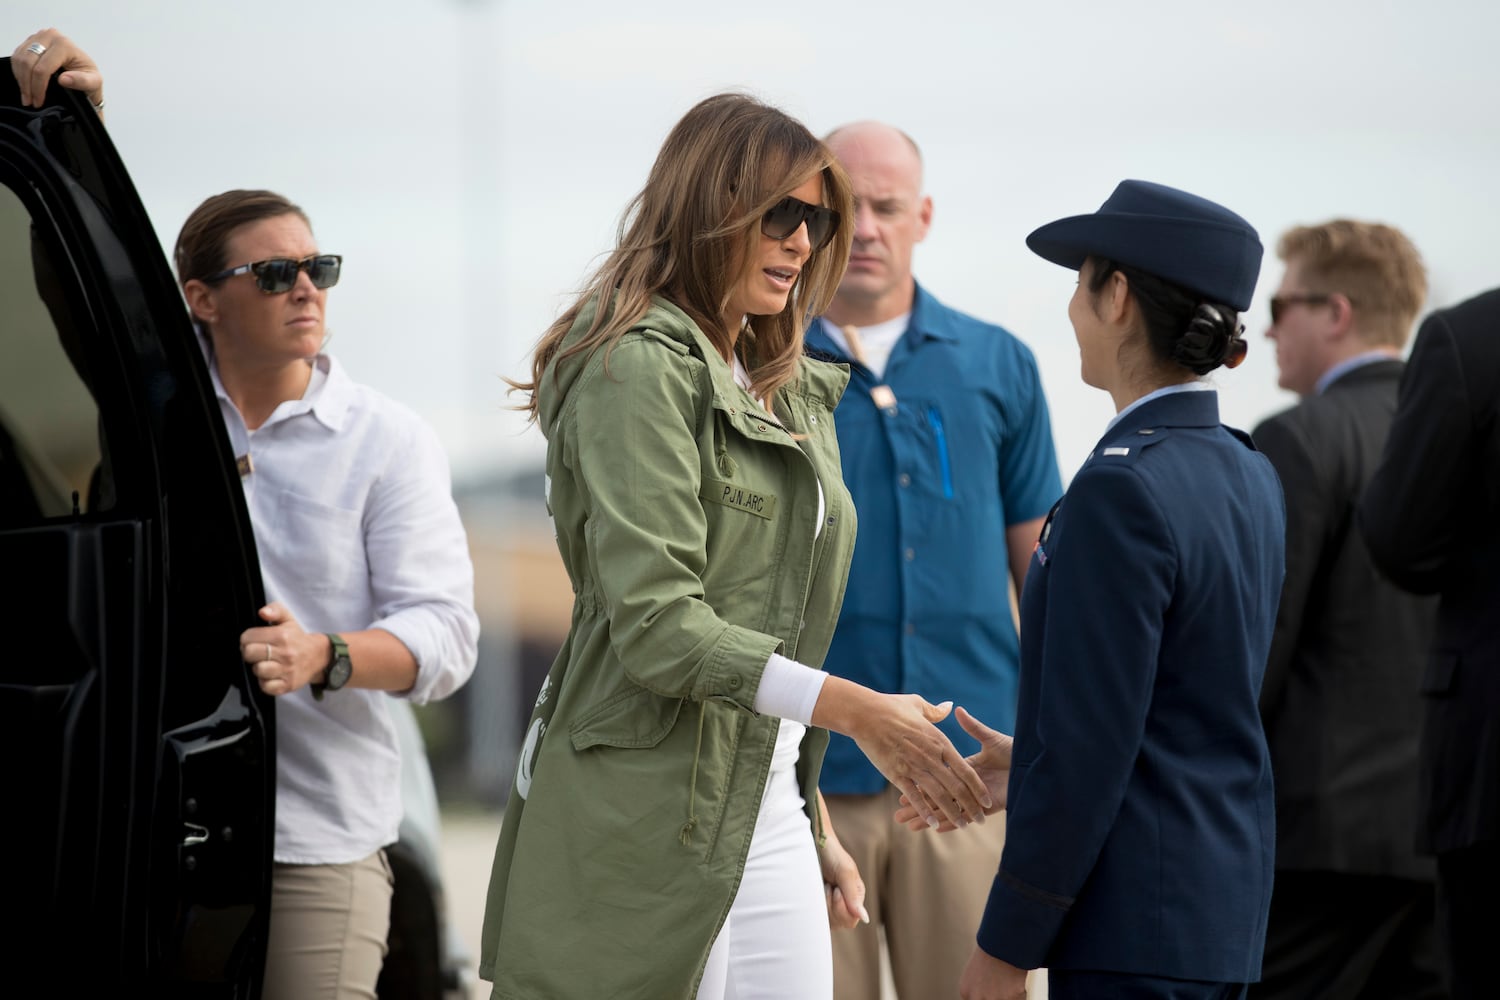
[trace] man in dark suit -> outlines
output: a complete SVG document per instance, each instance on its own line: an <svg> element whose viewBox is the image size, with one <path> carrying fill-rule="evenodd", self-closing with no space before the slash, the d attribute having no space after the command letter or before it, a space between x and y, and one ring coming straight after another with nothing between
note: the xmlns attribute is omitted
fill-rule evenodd
<svg viewBox="0 0 1500 1000"><path fill-rule="evenodd" d="M1399 358L1426 295L1426 280L1420 255L1404 234L1386 225L1336 220L1284 233L1277 251L1286 263L1267 335L1276 344L1281 386L1303 396L1300 404L1261 423L1252 436L1281 477L1287 510L1286 575L1260 699L1276 785L1276 868L1261 982L1250 989L1252 998L1433 998L1445 996L1436 940L1433 862L1418 855L1413 840L1420 710L1415 694L1432 630L1435 601L1401 591L1378 573L1354 524L1356 503L1378 464L1394 412L1403 363Z"/></svg>
<svg viewBox="0 0 1500 1000"><path fill-rule="evenodd" d="M1500 997L1500 965L1494 957L1493 910L1500 888L1500 292L1499 288L1433 314L1423 323L1401 385L1397 410L1380 466L1360 502L1359 524L1376 564L1405 590L1440 594L1436 631L1421 688L1425 717L1421 741L1419 847L1437 856L1441 932L1449 951L1454 998Z"/></svg>

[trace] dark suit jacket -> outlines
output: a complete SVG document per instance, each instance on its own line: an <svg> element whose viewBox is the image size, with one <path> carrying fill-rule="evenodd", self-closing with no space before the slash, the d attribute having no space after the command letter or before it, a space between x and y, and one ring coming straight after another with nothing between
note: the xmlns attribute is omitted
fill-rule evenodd
<svg viewBox="0 0 1500 1000"><path fill-rule="evenodd" d="M1008 798L1007 843L977 939L986 952L1014 964L1227 982L1258 979L1273 876L1274 807L1271 768L1257 703L1282 583L1285 547L1282 497L1273 468L1244 435L1221 426L1215 392L1169 394L1139 406L1108 431L1048 518L1023 587L1020 699Z"/></svg>
<svg viewBox="0 0 1500 1000"><path fill-rule="evenodd" d="M1436 631L1422 687L1425 715L1421 752L1421 846L1435 853L1500 840L1500 292L1499 288L1433 314L1422 324L1401 385L1398 407L1381 464L1363 497L1359 522L1375 562L1399 585L1415 592L1441 594Z"/></svg>
<svg viewBox="0 0 1500 1000"><path fill-rule="evenodd" d="M1366 364L1338 378L1325 391L1262 423L1252 437L1280 474L1287 507L1286 577L1260 700L1276 781L1277 869L1432 878L1432 863L1416 854L1414 839L1421 713L1417 692L1431 635L1437 601L1400 590L1378 573L1354 524L1357 501L1378 464L1395 408L1403 362L1390 360Z"/></svg>

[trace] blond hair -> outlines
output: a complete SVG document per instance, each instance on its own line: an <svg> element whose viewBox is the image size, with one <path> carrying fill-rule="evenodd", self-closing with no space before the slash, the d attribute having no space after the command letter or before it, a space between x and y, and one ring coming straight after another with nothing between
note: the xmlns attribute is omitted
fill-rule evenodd
<svg viewBox="0 0 1500 1000"><path fill-rule="evenodd" d="M648 311L652 294L661 294L687 313L724 357L737 347L750 375L753 392L769 402L798 375L806 322L827 309L846 265L852 240L852 193L848 178L824 143L786 113L744 94L726 93L707 98L688 111L667 136L642 190L632 201L620 223L616 245L570 307L550 326L537 345L530 382L510 380L513 390L529 395L522 408L535 420L543 376L582 310L597 299L598 307L589 328L560 358L610 347ZM821 172L824 203L845 219L827 246L815 252L800 273L780 314L749 317L743 332L725 329L723 316L736 283L759 247L761 217L786 194Z"/></svg>
<svg viewBox="0 0 1500 1000"><path fill-rule="evenodd" d="M1295 227L1283 234L1278 244L1278 255L1289 263L1295 262L1310 292L1341 293L1351 300L1362 338L1373 346L1404 347L1427 294L1426 270L1418 250L1402 232L1388 225L1337 218L1319 225Z"/></svg>

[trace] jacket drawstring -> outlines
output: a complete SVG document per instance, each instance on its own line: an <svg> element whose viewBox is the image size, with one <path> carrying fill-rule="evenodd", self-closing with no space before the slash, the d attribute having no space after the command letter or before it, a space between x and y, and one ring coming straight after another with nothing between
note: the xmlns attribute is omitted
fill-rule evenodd
<svg viewBox="0 0 1500 1000"><path fill-rule="evenodd" d="M724 414L716 409L715 418L718 425L715 444L716 456L716 464L721 475L731 479L737 471L737 465L728 452L727 442L728 434L723 426Z"/></svg>
<svg viewBox="0 0 1500 1000"><path fill-rule="evenodd" d="M705 705L699 701L700 716L697 731L695 749L691 773L687 822L682 827L679 834L679 842L684 846L690 845L692 834L698 822L696 811L696 780L699 767L705 715Z"/></svg>

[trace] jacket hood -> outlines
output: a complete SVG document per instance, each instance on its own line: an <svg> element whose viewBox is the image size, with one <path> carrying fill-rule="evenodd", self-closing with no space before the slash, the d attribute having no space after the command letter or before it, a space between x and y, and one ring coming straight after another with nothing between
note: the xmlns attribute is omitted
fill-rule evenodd
<svg viewBox="0 0 1500 1000"><path fill-rule="evenodd" d="M583 306L552 360L544 370L538 392L539 425L545 435L550 435L551 430L566 404L569 391L587 367L595 352L581 352L563 358L563 354L582 339L594 320L598 304L597 297ZM628 332L649 330L659 336L681 345L684 353L691 352L695 343L700 345L698 353L712 350L706 339L686 313L666 299L654 294L648 311L630 327Z"/></svg>
<svg viewBox="0 0 1500 1000"><path fill-rule="evenodd" d="M695 356L707 364L716 396L750 398L737 384L728 365L723 363L718 351L689 316L669 300L653 294L650 308L625 331L643 333L675 346L682 354ZM586 369L595 352L581 353L562 358L565 351L583 338L594 318L598 299L584 305L553 358L544 371L538 393L539 426L548 437L556 421L565 408L570 390ZM821 399L830 410L836 406L849 380L848 365L822 362L803 357L799 377L788 389ZM721 360L720 364L712 364L712 359Z"/></svg>

